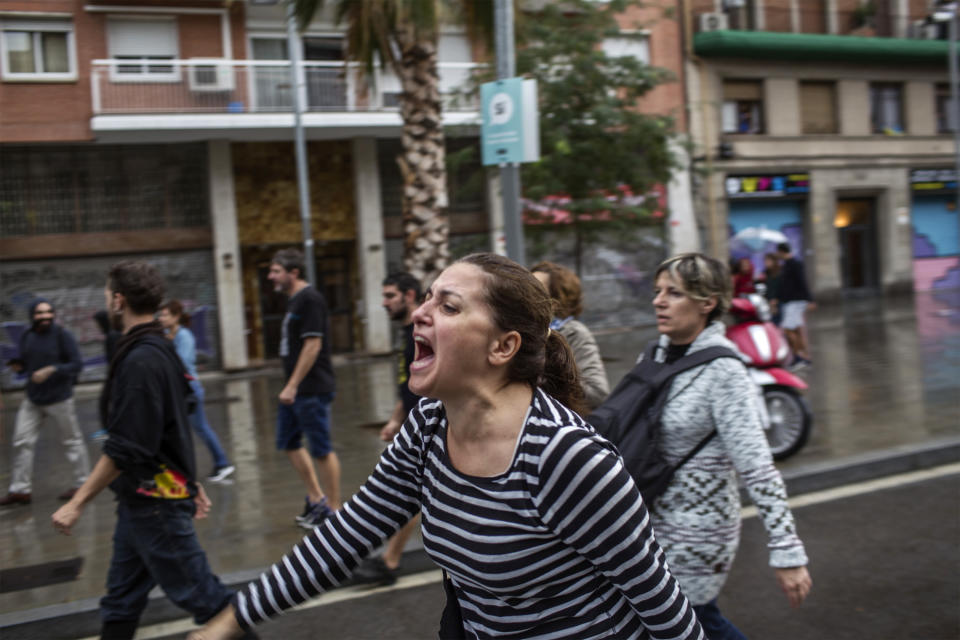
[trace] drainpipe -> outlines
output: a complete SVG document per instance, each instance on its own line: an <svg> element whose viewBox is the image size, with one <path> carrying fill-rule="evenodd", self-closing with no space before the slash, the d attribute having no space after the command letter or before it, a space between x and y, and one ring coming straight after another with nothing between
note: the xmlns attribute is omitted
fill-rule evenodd
<svg viewBox="0 0 960 640"><path fill-rule="evenodd" d="M705 74L703 61L695 53L693 43L692 11L691 0L683 0L683 28L686 58L696 67L700 89L699 103L701 126L704 144L706 172L707 223L708 229L707 252L715 256L719 255L719 248L716 236L718 223L714 191L713 174L714 146L709 138L708 120L704 106L705 100L707 96ZM692 104L688 101L691 106L690 120L693 121Z"/></svg>

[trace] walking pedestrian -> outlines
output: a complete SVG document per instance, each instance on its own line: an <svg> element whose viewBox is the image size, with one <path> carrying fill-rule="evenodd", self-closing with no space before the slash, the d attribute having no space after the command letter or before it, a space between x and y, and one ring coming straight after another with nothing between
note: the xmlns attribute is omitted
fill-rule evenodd
<svg viewBox="0 0 960 640"><path fill-rule="evenodd" d="M276 444L278 450L285 451L307 491L303 512L295 518L302 528L313 529L340 507L340 461L332 446L330 428L331 406L335 392L335 379L330 356L328 312L324 296L304 279L304 254L292 248L276 252L272 260L268 276L276 291L288 295L287 310L283 321L279 354L282 358L286 382L278 397L279 402ZM304 435L310 450L309 454L302 444ZM312 463L316 459L319 479Z"/></svg>
<svg viewBox="0 0 960 640"><path fill-rule="evenodd" d="M73 476L73 485L57 497L61 500L70 500L86 479L90 469L88 452L77 421L73 395L76 377L82 369L82 360L73 335L66 329L55 322L56 315L53 305L45 299L36 299L28 309L32 326L23 333L19 342L19 358L9 363L14 370L27 375L26 393L16 415L13 440L13 459L11 481L7 495L0 499L0 506L26 505L32 502L32 483L36 443L45 420L50 420L57 426Z"/></svg>
<svg viewBox="0 0 960 640"><path fill-rule="evenodd" d="M609 383L597 343L589 328L577 319L583 312L582 290L580 281L576 274L567 268L553 262L543 261L533 266L530 271L548 289L554 308L550 328L563 336L571 347L578 370L587 408L591 410L600 405L610 393Z"/></svg>
<svg viewBox="0 0 960 640"><path fill-rule="evenodd" d="M411 368L410 389L423 397L360 491L273 567L240 591L229 609L189 638L206 640L230 637L343 581L366 554L421 510L424 547L450 578L447 622L461 638L703 638L702 631L685 596L668 570L641 497L613 446L596 434L569 406L580 404L582 395L569 345L548 327L552 316L549 295L525 267L495 254L473 254L442 271L413 315L416 356Z"/></svg>
<svg viewBox="0 0 960 640"><path fill-rule="evenodd" d="M782 314L781 326L795 357L793 365L796 368L808 366L812 364L808 348L805 329L805 312L815 308L808 287L803 263L795 257L789 243L780 243L777 247L777 252L782 261L780 295Z"/></svg>
<svg viewBox="0 0 960 640"><path fill-rule="evenodd" d="M804 547L797 534L782 478L774 466L756 405L756 388L742 362L732 358L718 358L674 376L661 416L660 447L666 463L676 464L712 433L709 443L677 470L662 495L650 505L652 522L671 569L693 605L709 639L743 639L743 635L719 612L716 599L727 577L739 543L740 519L739 475L757 507L769 537L770 564L791 605L799 607L812 587ZM731 282L727 268L719 261L695 252L667 259L656 270L653 305L661 338L654 359L665 364L714 345L736 349L726 338L721 316L730 306Z"/></svg>
<svg viewBox="0 0 960 640"><path fill-rule="evenodd" d="M382 282L382 296L383 306L392 320L402 323L403 347L399 354L397 365L397 377L398 399L390 418L379 434L383 441L391 443L398 433L404 421L420 400L420 396L412 392L409 387L410 367L414 359L415 351L412 315L419 305L421 294L421 282L408 272L397 272L387 276ZM354 581L364 584L389 585L396 582L396 575L406 544L419 525L419 517L415 516L389 539L382 554L374 557L365 558L353 575Z"/></svg>
<svg viewBox="0 0 960 640"><path fill-rule="evenodd" d="M195 337L189 327L190 315L185 312L180 301L174 299L162 305L157 316L167 338L171 340L190 377L190 385L195 397L194 407L189 416L191 426L207 447L213 459L213 469L207 477L208 481L216 483L222 482L235 472L235 466L231 464L216 434L207 420L204 405L205 394L196 369L196 342Z"/></svg>
<svg viewBox="0 0 960 640"><path fill-rule="evenodd" d="M764 294L769 303L772 316L772 320L776 325L780 326L782 319L782 310L780 302L782 277L781 268L779 257L776 253L766 253L764 256L764 282L765 290Z"/></svg>
<svg viewBox="0 0 960 640"><path fill-rule="evenodd" d="M68 536L87 504L109 485L117 500L117 519L113 540L113 553L107 577L107 594L100 600L101 640L124 640L133 638L151 589L158 584L174 603L193 614L196 623L204 623L227 605L232 595L211 569L197 539L192 519L206 517L211 505L201 485L196 483L194 453L188 420L186 398L190 391L184 366L154 317L164 293L164 282L154 268L144 262L124 261L110 267L104 297L109 314L121 322L123 333L111 364L100 402L109 435L93 471L71 500L52 515L54 529Z"/></svg>

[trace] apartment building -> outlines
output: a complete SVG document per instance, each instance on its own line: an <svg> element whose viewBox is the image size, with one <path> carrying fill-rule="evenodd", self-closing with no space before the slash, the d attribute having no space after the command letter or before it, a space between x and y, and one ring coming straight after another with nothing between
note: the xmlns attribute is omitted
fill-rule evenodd
<svg viewBox="0 0 960 640"><path fill-rule="evenodd" d="M687 9L687 25L691 34L687 75L691 129L704 175L697 188L696 202L710 250L719 255L750 256L761 269L763 254L785 237L803 257L817 298L828 299L859 293L910 291L960 286L954 148L950 119L947 29L927 20L933 3L922 0L694 0Z"/></svg>
<svg viewBox="0 0 960 640"><path fill-rule="evenodd" d="M101 306L106 266L125 257L149 257L168 277L172 296L179 297L194 314L199 346L209 365L235 369L275 356L284 304L265 279L270 257L277 249L302 243L293 143L292 87L283 6L276 3L225 1L2 0L0 4L0 272L3 351L13 350L25 325L24 304L38 294L51 299L61 311L60 320L78 334L90 379L103 376L102 335L91 317ZM301 37L303 122L307 139L312 225L319 282L332 309L331 343L336 351L387 351L391 344L388 320L380 305L380 282L389 269L402 266L401 177L393 159L400 145L399 84L390 73L375 72L373 79L344 61L343 32L320 15ZM459 189L457 173L450 176L451 242L482 246L489 234L484 191ZM440 35L441 88L445 93L459 86L475 64L464 33L450 28ZM449 149L478 134L476 106L449 104L445 114Z"/></svg>
<svg viewBox="0 0 960 640"><path fill-rule="evenodd" d="M297 83L291 82L284 9L280 2L231 0L0 0L0 322L0 349L13 351L27 319L20 316L27 301L40 294L55 301L62 321L78 334L89 380L103 376L102 335L91 317L101 306L106 266L125 257L149 257L168 277L171 290L194 314L194 329L208 366L235 369L275 357L284 304L265 279L270 257L277 249L302 243L293 146L293 86L300 84L308 154L312 233L318 274L332 313L331 342L336 352L390 349L389 323L380 306L380 282L388 270L402 266L401 177L394 158L400 146L399 81L379 68L370 76L344 61L343 32L328 15L319 15L298 40L303 65ZM622 16L625 38L610 38L610 53L633 55L674 72L677 81L654 90L642 108L674 114L681 137L685 129L679 20L662 7ZM479 189L469 177L479 166L449 174L451 243L454 253L486 248L498 223L494 179ZM439 46L441 92L450 96L476 65L476 57L462 30L451 27L441 31ZM687 170L668 186L671 239L676 248L697 248L697 236ZM479 117L474 103L444 99L449 152L477 140ZM684 153L684 138L677 137L676 151Z"/></svg>

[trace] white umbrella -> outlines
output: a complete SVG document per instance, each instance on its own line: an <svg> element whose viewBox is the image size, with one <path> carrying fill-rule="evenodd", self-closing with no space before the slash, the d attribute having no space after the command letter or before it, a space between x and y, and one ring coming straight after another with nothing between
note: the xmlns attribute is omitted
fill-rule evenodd
<svg viewBox="0 0 960 640"><path fill-rule="evenodd" d="M730 243L732 249L736 247L742 247L750 251L755 253L763 250L767 244L776 244L788 242L787 236L779 231L762 227L747 227L735 234L731 239Z"/></svg>

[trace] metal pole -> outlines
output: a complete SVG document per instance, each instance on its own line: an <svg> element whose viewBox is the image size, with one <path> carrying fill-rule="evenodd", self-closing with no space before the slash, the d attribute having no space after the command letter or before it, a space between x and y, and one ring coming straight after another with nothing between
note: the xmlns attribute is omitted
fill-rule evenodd
<svg viewBox="0 0 960 640"><path fill-rule="evenodd" d="M513 162L500 165L501 187L503 202L504 226L507 256L522 265L526 265L524 238L522 219L522 210L520 205L521 185L518 165ZM495 44L497 64L497 79L513 78L516 74L515 63L513 9L512 0L495 0Z"/></svg>
<svg viewBox="0 0 960 640"><path fill-rule="evenodd" d="M309 182L307 163L305 137L301 119L302 105L303 70L301 66L300 44L296 26L293 2L287 2L287 40L290 63L290 84L292 91L292 102L294 117L295 143L295 152L298 190L306 272L306 279L310 284L317 285L316 271L314 255L314 243L312 235Z"/></svg>
<svg viewBox="0 0 960 640"><path fill-rule="evenodd" d="M960 98L960 90L958 90L958 66L956 41L958 36L958 13L960 13L960 6L955 4L949 24L949 68L951 91L950 113L948 115L948 125L952 128L955 148L955 180L957 187L955 191L956 205L956 212L960 212Z"/></svg>

